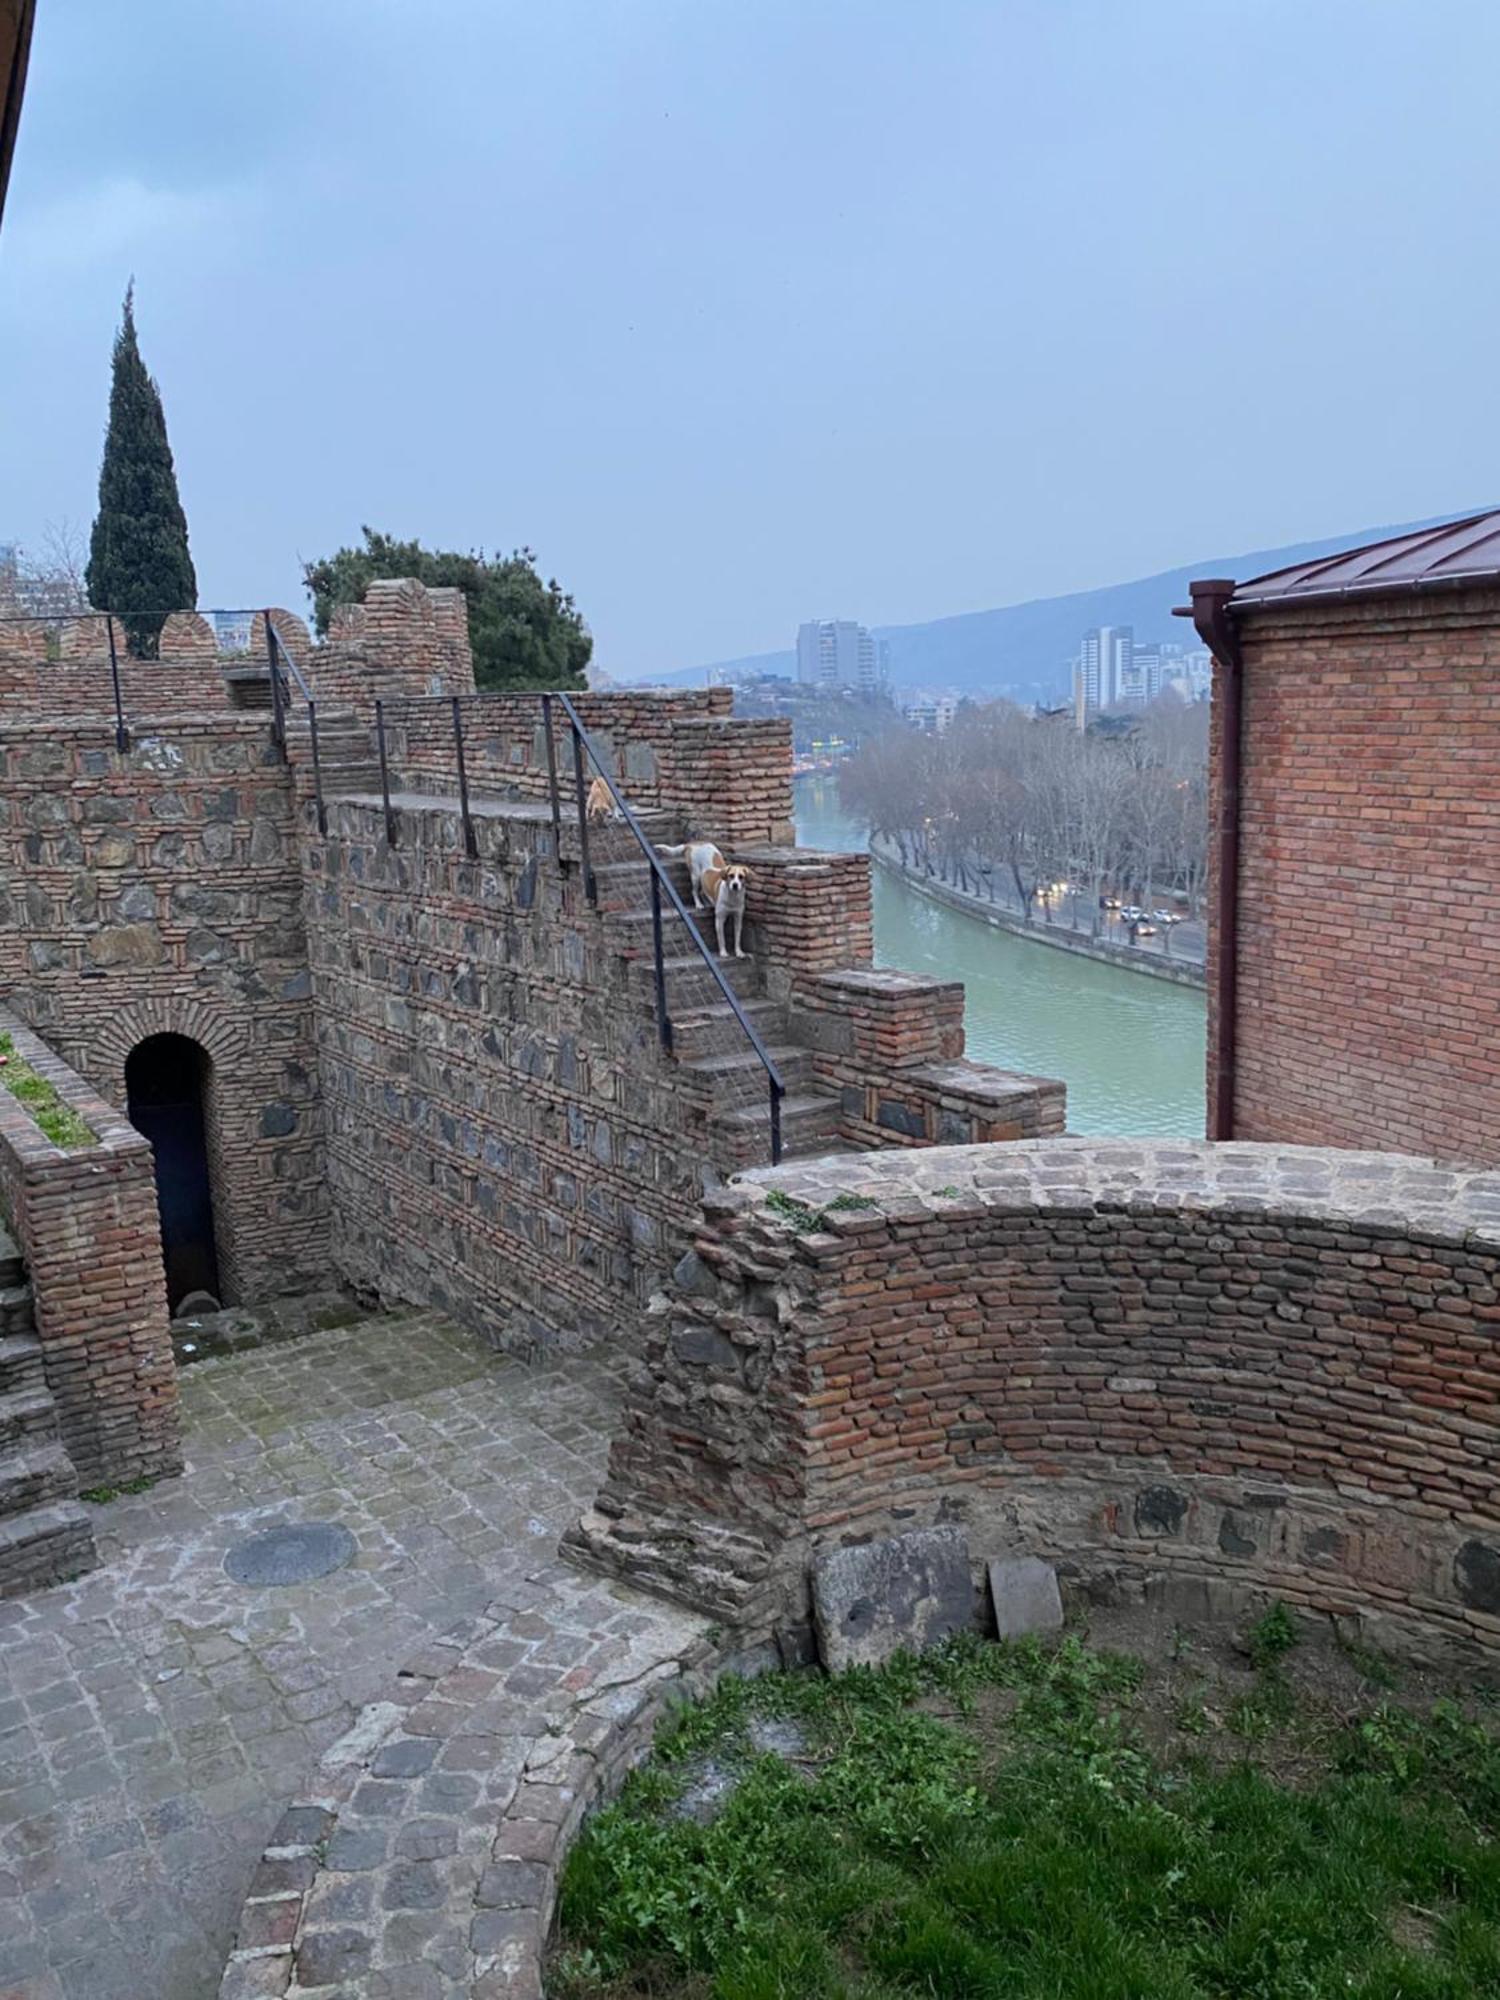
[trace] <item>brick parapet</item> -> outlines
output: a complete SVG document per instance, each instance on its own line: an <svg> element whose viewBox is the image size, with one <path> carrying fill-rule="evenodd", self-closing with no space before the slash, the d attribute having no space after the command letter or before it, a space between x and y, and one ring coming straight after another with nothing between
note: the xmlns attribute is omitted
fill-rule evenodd
<svg viewBox="0 0 1500 2000"><path fill-rule="evenodd" d="M1490 1163L1500 1160L1500 1060L1493 1049L1500 1018L1500 955L1487 862L1500 827L1500 596L1492 587L1247 610L1238 622L1244 660L1234 1136L1275 1142L1371 1146ZM1222 699L1214 700L1211 823L1216 823L1222 795ZM1217 1040L1216 996L1210 975L1210 1065ZM1217 910L1227 887L1213 877L1210 907ZM1221 950L1217 922L1210 926L1211 965Z"/></svg>
<svg viewBox="0 0 1500 2000"><path fill-rule="evenodd" d="M820 1084L838 1094L842 1110L841 1138L849 1145L865 1148L969 1144L1060 1136L1066 1125L1066 1084L964 1061L964 989L961 983L939 981L893 969L855 968L823 974L798 983L790 1019L796 1034L814 1050L814 1072Z"/></svg>
<svg viewBox="0 0 1500 2000"><path fill-rule="evenodd" d="M1500 1175L1445 1170L1430 1160L1299 1148L1053 1142L830 1159L755 1173L709 1201L694 1250L657 1306L600 1500L568 1541L574 1555L749 1626L801 1618L809 1552L921 1519L964 1519L977 1551L1044 1554L1081 1588L1118 1580L1187 1592L1230 1587L1361 1620L1386 1644L1500 1645L1500 1515L1493 1484L1500 1392L1492 1329L1500 1320Z"/></svg>
<svg viewBox="0 0 1500 2000"><path fill-rule="evenodd" d="M181 1469L176 1373L170 1339L150 1145L15 1015L0 1007L0 1030L94 1133L94 1143L66 1151L47 1139L25 1107L0 1086L0 1209L27 1263L47 1386L55 1400L61 1439L83 1483L116 1485Z"/></svg>
<svg viewBox="0 0 1500 2000"><path fill-rule="evenodd" d="M791 998L809 982L838 968L856 972L873 960L873 928L870 857L866 854L826 853L785 844L753 843L734 849L734 859L746 864L751 872L747 930L767 960L776 997Z"/></svg>

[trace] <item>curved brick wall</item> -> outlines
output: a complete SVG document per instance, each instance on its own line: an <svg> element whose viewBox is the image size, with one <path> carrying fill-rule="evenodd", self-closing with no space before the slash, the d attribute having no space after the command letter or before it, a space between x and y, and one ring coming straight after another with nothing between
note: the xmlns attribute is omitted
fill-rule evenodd
<svg viewBox="0 0 1500 2000"><path fill-rule="evenodd" d="M1163 1590L1186 1612L1212 1609L1216 1590L1270 1594L1374 1622L1386 1643L1409 1643L1422 1631L1500 1644L1500 1173L1454 1172L1408 1157L1264 1147L1050 1141L834 1159L754 1174L707 1210L706 1224L660 1310L604 1492L571 1541L579 1555L751 1624L798 1617L809 1548L939 1517L966 1520L975 1555L1025 1550L1051 1556L1079 1584ZM766 1202L775 1193L817 1213L797 1217Z"/></svg>

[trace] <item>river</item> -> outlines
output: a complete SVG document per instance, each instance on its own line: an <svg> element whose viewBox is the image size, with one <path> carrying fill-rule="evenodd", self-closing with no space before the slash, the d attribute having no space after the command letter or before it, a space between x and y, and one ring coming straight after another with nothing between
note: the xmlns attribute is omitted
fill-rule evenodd
<svg viewBox="0 0 1500 2000"><path fill-rule="evenodd" d="M1202 1138L1204 1126L1205 999L1203 993L1025 940L925 898L884 868L873 868L876 963L963 981L967 990L967 1054L1005 1068L1062 1078L1068 1089L1068 1130L1074 1134ZM841 810L835 776L798 779L795 790L798 844L838 851L859 851L866 846L866 829Z"/></svg>

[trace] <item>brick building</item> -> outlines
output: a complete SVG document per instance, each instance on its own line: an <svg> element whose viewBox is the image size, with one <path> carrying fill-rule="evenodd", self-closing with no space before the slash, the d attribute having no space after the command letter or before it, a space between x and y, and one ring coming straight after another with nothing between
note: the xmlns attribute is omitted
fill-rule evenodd
<svg viewBox="0 0 1500 2000"><path fill-rule="evenodd" d="M1500 1161L1500 933L1493 918L1500 816L1500 511L1243 581L1194 584L1192 615L1216 662L1212 729L1209 1136L1401 1151L1487 1164Z"/></svg>

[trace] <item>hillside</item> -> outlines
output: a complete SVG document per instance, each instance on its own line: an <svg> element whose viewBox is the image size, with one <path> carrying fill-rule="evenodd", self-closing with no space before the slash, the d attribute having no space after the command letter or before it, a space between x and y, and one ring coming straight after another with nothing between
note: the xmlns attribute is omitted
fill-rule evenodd
<svg viewBox="0 0 1500 2000"><path fill-rule="evenodd" d="M1454 515L1423 522L1362 529L1326 539L1232 555L1207 557L1151 576L1089 590L919 623L875 628L878 637L891 643L893 682L898 686L949 687L974 694L1012 688L1035 694L1067 692L1068 665L1086 628L1103 624L1132 624L1140 641L1172 640L1193 644L1191 625L1172 616L1172 606L1185 602L1190 579L1207 576L1248 577L1460 516ZM711 670L726 668L795 676L795 652L789 649L667 672L654 678L658 684L701 685Z"/></svg>

